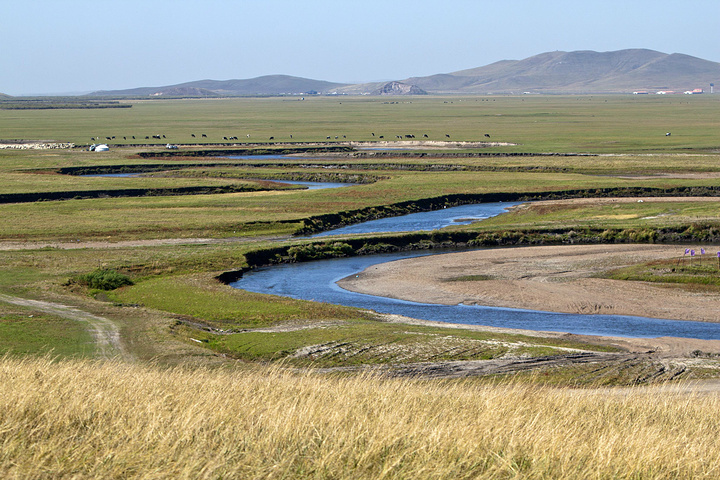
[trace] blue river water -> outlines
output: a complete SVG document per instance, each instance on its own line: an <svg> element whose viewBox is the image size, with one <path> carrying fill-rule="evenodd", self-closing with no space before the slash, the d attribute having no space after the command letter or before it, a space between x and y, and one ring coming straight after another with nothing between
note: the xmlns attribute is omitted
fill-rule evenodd
<svg viewBox="0 0 720 480"><path fill-rule="evenodd" d="M452 323L593 335L646 338L666 336L705 339L720 339L720 324L704 322L682 321L613 315L585 315L480 306L460 305L449 306L411 302L350 292L339 287L336 283L340 279L356 274L376 264L427 254L427 252L404 252L391 254L345 258L281 265L258 269L247 273L231 286L250 291L362 308L384 313L397 314L413 318ZM379 220L399 229L385 231L430 230L499 214L512 203L472 205ZM321 234L362 233L383 231L376 223L369 222Z"/></svg>
<svg viewBox="0 0 720 480"><path fill-rule="evenodd" d="M357 185L350 183L323 182L300 181L273 179L267 179L273 181L280 183L305 186L309 190L314 190L334 188L339 188Z"/></svg>
<svg viewBox="0 0 720 480"><path fill-rule="evenodd" d="M332 235L395 232L427 231L440 229L453 225L464 225L501 214L508 208L519 204L519 202L497 202L491 203L463 205L434 211L415 213L396 217L384 218L361 223L326 231L314 235L311 237L320 237Z"/></svg>
<svg viewBox="0 0 720 480"><path fill-rule="evenodd" d="M720 325L706 322L678 321L629 316L609 315L585 315L480 306L460 305L449 306L419 303L355 293L340 288L336 282L346 277L354 275L375 264L427 254L415 252L404 252L392 254L333 259L310 262L278 265L249 272L230 286L249 291L369 309L381 313L397 314L420 319L453 323L593 335L646 338L666 336L705 339L720 339Z"/></svg>

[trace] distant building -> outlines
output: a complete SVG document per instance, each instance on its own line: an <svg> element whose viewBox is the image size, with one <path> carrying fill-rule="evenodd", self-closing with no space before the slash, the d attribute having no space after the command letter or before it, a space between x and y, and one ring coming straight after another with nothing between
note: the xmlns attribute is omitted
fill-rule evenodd
<svg viewBox="0 0 720 480"><path fill-rule="evenodd" d="M701 88L696 88L696 89L685 91L684 94L701 94L703 93L703 89Z"/></svg>
<svg viewBox="0 0 720 480"><path fill-rule="evenodd" d="M634 91L633 94L636 95L646 95L649 93L646 91Z"/></svg>

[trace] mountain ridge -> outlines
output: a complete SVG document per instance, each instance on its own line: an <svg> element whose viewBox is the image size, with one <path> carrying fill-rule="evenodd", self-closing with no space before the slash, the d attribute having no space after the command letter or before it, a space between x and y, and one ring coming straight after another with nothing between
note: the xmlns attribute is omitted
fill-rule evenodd
<svg viewBox="0 0 720 480"><path fill-rule="evenodd" d="M199 97L232 96L335 94L379 95L388 93L412 95L424 92L431 94L515 94L524 92L558 94L629 93L635 91L673 90L683 91L707 87L711 82L720 81L720 64L681 53L668 54L648 49L627 49L609 52L598 52L589 50L544 52L521 60L501 60L484 66L421 77L411 77L390 82L376 82L356 84L347 84L283 75L270 75L253 78L220 81L208 79L163 87L144 87L135 89L93 92L95 96L190 96Z"/></svg>

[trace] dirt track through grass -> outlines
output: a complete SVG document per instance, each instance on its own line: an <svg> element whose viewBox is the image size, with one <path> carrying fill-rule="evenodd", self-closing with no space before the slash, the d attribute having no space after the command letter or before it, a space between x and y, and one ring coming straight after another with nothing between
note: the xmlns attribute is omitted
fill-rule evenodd
<svg viewBox="0 0 720 480"><path fill-rule="evenodd" d="M109 319L86 312L73 307L53 302L34 300L0 294L0 301L12 304L30 308L64 318L87 323L89 332L93 335L96 343L98 357L108 359L119 357L126 361L134 359L124 348L120 340L120 333L118 327Z"/></svg>

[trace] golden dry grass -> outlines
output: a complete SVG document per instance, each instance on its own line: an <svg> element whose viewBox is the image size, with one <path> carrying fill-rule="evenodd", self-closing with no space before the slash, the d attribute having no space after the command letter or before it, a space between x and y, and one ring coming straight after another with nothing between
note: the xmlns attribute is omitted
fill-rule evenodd
<svg viewBox="0 0 720 480"><path fill-rule="evenodd" d="M341 378L258 367L242 370L163 368L111 362L69 361L0 358L0 475L4 478L354 478L664 478L716 478L720 476L717 415L720 399L717 395L670 393L666 390L580 391L514 384L484 385L474 382L432 382L403 379L390 380L367 376Z"/></svg>

